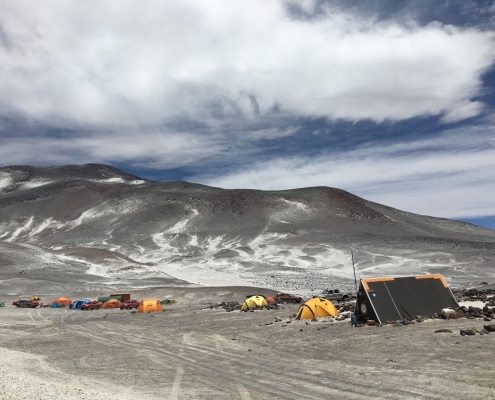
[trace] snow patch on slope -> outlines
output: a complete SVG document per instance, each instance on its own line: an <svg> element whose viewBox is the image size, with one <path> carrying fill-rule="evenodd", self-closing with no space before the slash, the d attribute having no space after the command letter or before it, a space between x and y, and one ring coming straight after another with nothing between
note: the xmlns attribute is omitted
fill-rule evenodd
<svg viewBox="0 0 495 400"><path fill-rule="evenodd" d="M0 191L2 191L6 188L10 186L13 182L12 178L10 174L4 172L0 172Z"/></svg>
<svg viewBox="0 0 495 400"><path fill-rule="evenodd" d="M133 180L127 180L120 177L113 177L115 178L99 179L89 179L89 181L101 183L121 183L131 185L140 185L145 183L148 181L142 180L137 180L139 179Z"/></svg>

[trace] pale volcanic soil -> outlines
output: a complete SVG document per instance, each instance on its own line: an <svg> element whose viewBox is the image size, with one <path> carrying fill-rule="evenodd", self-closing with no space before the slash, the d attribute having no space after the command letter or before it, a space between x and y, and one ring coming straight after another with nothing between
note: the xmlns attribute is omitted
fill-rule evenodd
<svg viewBox="0 0 495 400"><path fill-rule="evenodd" d="M182 289L171 291L179 303L164 307L165 312L141 314L118 310L18 309L8 304L0 310L0 399L319 399L419 398L424 399L495 398L495 383L492 366L495 349L495 334L461 337L459 328L474 327L481 330L484 322L480 320L434 320L401 327L373 327L351 328L348 320L340 322L312 322L290 321L298 306L290 304L279 310L268 310L243 313L207 308L210 303L219 300L242 301L249 288L223 288L223 295L218 288ZM433 333L439 329L450 329L454 333Z"/></svg>

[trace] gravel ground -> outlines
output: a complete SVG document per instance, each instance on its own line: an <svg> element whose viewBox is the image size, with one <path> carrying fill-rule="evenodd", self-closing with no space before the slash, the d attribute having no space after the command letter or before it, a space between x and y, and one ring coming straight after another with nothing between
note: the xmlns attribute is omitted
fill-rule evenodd
<svg viewBox="0 0 495 400"><path fill-rule="evenodd" d="M89 388L72 375L51 367L43 361L43 357L24 352L5 349L0 347L0 400L21 400L25 399L38 400L77 400L81 399L94 400L125 400L131 398L120 396L118 388L114 388L113 393L104 389L94 389L102 386L101 382L95 382L94 388Z"/></svg>
<svg viewBox="0 0 495 400"><path fill-rule="evenodd" d="M472 398L483 399L495 398L495 384L492 367L495 348L495 334L470 336L460 336L459 329L468 327L483 328L483 320L435 320L399 327L392 326L351 328L348 321L334 322L323 320L317 322L291 321L290 317L297 309L298 305L286 304L283 309L243 313L205 308L208 296L204 293L193 298L177 294L178 304L166 307L164 313L140 314L118 310L80 311L65 309L18 309L10 305L0 309L0 398L5 399L177 399L358 399L381 398L386 399L409 398L432 399ZM230 301L241 301L232 289ZM434 333L440 329L449 329L452 333Z"/></svg>

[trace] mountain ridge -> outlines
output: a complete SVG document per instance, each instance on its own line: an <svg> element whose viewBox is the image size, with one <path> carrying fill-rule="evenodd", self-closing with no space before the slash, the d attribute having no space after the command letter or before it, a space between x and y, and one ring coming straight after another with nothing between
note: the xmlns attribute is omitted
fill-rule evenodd
<svg viewBox="0 0 495 400"><path fill-rule="evenodd" d="M443 272L452 282L465 283L471 279L488 279L492 276L495 257L495 231L464 222L414 214L366 200L340 189L321 186L288 190L266 191L242 189L223 189L184 181L164 182L150 181L102 164L86 164L81 166L48 167L8 166L0 168L0 244L19 243L35 246L57 265L70 264L82 280L91 275L98 277L100 283L131 287L143 281L167 284L166 278L175 284L250 284L285 290L305 290L333 283L342 286L352 286L351 248L355 253L358 273L366 276L387 273L396 275ZM101 255L100 249L123 255L110 262ZM8 276L14 276L18 265L14 262L3 272ZM33 255L31 270L35 270L39 260Z"/></svg>

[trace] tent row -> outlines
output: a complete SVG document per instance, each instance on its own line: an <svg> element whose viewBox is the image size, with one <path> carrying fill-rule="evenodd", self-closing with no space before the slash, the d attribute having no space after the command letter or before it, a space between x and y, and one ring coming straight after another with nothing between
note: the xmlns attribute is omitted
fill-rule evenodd
<svg viewBox="0 0 495 400"><path fill-rule="evenodd" d="M140 313L155 312L159 312L163 311L162 302L159 299L149 298L141 301L138 308L137 308L136 312ZM73 310L80 309L85 304L89 304L93 301L89 299L78 299L74 301L64 298L60 298L54 301L53 300L51 307L54 308L58 308L68 306ZM101 308L104 309L120 308L123 303L116 299L112 299L112 298L101 304ZM175 301L166 300L163 303L171 304Z"/></svg>
<svg viewBox="0 0 495 400"><path fill-rule="evenodd" d="M330 300L322 298L316 297L307 301L299 307L296 317L297 320L318 318L320 317L335 316L339 314L339 312ZM258 308L265 307L268 305L268 299L260 295L256 295L245 299L241 307L241 311Z"/></svg>

